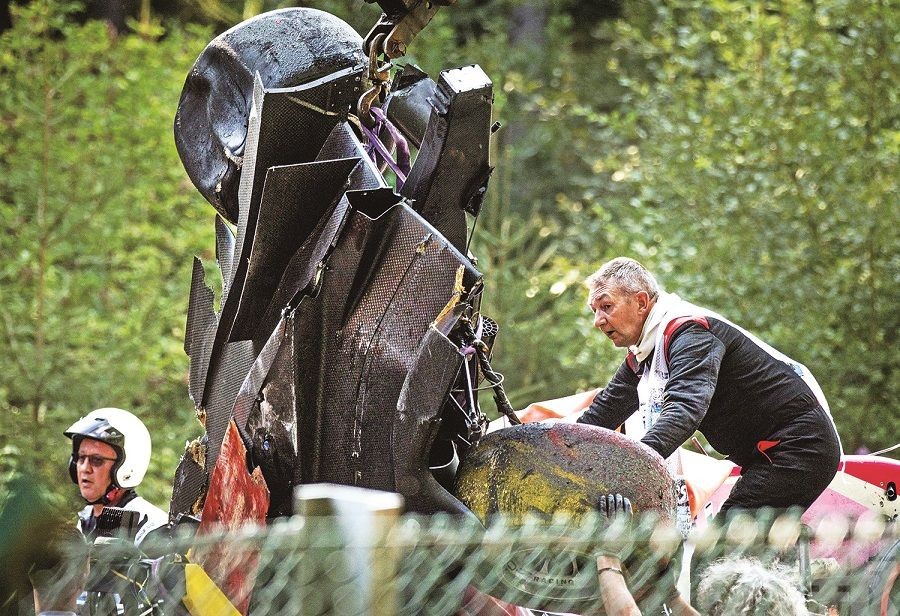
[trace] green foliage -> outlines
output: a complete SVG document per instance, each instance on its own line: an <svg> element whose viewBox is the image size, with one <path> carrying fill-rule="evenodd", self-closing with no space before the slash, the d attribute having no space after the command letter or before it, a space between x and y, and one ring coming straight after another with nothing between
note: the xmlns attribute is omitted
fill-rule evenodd
<svg viewBox="0 0 900 616"><path fill-rule="evenodd" d="M198 22L211 24L217 33L230 28L241 21L267 11L298 6L319 9L339 16L364 35L380 16L380 10L376 4L365 3L361 0L318 0L303 2L296 2L281 0L188 0L165 8L169 16L185 22Z"/></svg>
<svg viewBox="0 0 900 616"><path fill-rule="evenodd" d="M141 415L152 431L157 448L146 493L160 502L168 496L172 470L186 436L197 429L186 390L186 358L182 349L191 252L209 254L213 243L208 213L185 178L171 136L172 117L186 72L209 36L208 32L171 27L159 41L130 35L112 39L100 21L75 25L69 18L76 4L41 1L15 8L13 28L0 36L0 67L5 85L0 96L0 156L5 171L0 178L0 216L6 229L0 237L0 287L2 291L0 350L7 361L0 387L1 444L17 449L16 463L33 470L55 485L68 480L65 469L69 446L60 432L79 417L98 406L121 406Z"/></svg>

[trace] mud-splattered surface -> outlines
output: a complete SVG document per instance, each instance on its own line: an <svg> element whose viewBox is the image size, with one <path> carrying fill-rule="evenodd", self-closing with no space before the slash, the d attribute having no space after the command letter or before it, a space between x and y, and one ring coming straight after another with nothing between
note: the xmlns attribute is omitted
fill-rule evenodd
<svg viewBox="0 0 900 616"><path fill-rule="evenodd" d="M204 506L199 533L217 532L223 529L235 531L248 523L264 524L269 504L269 493L260 469L256 467L251 474L246 467L247 451L232 420L226 432L221 454L211 477L210 486ZM211 546L207 545L192 551L192 560L200 564L242 614L246 614L258 559L258 552L239 543L221 542Z"/></svg>
<svg viewBox="0 0 900 616"><path fill-rule="evenodd" d="M464 460L457 477L456 495L483 521L496 514L502 514L514 521L520 521L528 514L550 519L556 512L577 515L593 510L600 496L611 492L620 493L631 499L635 512L656 511L664 518L674 519L676 497L671 477L660 457L645 446L618 433L592 426L567 423L546 424L534 423L516 426L491 433Z"/></svg>

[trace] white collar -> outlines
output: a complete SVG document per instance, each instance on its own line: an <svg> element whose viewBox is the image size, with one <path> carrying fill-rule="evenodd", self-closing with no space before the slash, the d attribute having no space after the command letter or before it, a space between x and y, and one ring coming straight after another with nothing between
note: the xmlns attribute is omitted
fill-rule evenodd
<svg viewBox="0 0 900 616"><path fill-rule="evenodd" d="M680 299L677 295L661 291L656 301L645 321L640 338L637 344L628 348L633 353L639 362L642 362L651 355L655 346L659 326L664 321L667 314L673 306L677 304Z"/></svg>

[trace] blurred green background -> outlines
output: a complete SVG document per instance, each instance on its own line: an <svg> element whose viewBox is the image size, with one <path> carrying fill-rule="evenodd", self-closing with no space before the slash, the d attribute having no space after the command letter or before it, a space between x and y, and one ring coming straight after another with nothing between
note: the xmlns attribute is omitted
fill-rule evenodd
<svg viewBox="0 0 900 616"><path fill-rule="evenodd" d="M494 136L494 175L471 247L487 280L482 312L501 323L494 361L515 407L605 384L622 355L592 330L581 281L602 262L619 254L635 257L655 272L667 289L723 313L812 368L826 392L848 453L884 448L900 441L896 411L900 282L900 208L898 204L900 13L890 1L834 0L731 1L717 0L616 1L458 0L418 35L405 58L435 77L441 69L479 63L495 83L495 117L504 127ZM154 458L141 494L166 508L175 467L186 440L201 434L187 391L188 359L182 350L192 255L203 258L214 272L214 211L191 185L175 152L172 121L186 73L209 39L243 19L288 3L228 0L75 2L34 0L0 15L0 351L0 494L15 470L26 470L50 485L61 504L80 505L66 472L69 444L61 431L96 406L120 406L139 414L154 435ZM350 0L324 0L306 4L340 15L364 35L379 16L378 6Z"/></svg>

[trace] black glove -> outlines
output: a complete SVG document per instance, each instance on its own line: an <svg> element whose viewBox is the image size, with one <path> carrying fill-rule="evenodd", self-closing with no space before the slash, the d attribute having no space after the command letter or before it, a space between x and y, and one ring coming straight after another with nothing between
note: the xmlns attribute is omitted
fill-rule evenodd
<svg viewBox="0 0 900 616"><path fill-rule="evenodd" d="M631 503L629 499L620 494L608 494L600 496L596 505L596 509L602 514L609 518L610 520L618 516L626 516L628 520L632 517L633 511Z"/></svg>

